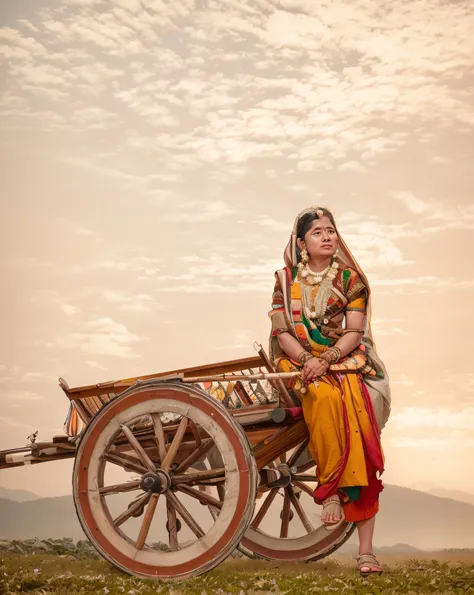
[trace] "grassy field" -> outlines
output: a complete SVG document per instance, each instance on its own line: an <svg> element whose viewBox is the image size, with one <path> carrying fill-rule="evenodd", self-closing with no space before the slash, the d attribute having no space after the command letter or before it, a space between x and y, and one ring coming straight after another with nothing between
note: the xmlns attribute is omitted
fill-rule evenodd
<svg viewBox="0 0 474 595"><path fill-rule="evenodd" d="M474 553L435 553L411 560L399 555L379 556L386 572L380 577L373 576L366 579L360 578L354 568L355 561L348 558L329 558L320 562L305 564L280 563L249 560L232 560L225 562L212 572L197 578L178 582L167 582L136 579L120 572L103 560L90 557L79 559L69 555L45 554L19 555L8 552L0 552L0 594L25 593L43 595L54 594L69 595L89 593L140 595L152 594L173 595L217 595L236 594L263 595L271 593L283 594L346 593L385 595L406 593L410 595L427 594L474 595Z"/></svg>

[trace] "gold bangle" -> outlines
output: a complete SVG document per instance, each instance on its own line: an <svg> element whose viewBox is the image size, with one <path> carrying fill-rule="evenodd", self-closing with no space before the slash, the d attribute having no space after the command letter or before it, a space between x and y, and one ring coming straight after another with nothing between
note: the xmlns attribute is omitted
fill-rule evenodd
<svg viewBox="0 0 474 595"><path fill-rule="evenodd" d="M333 362L334 358L332 353L325 352L325 353L320 356L320 359L327 363L330 366Z"/></svg>
<svg viewBox="0 0 474 595"><path fill-rule="evenodd" d="M341 357L341 353L340 349L334 346L327 349L321 356L321 358L328 362L330 365L333 364L337 363Z"/></svg>
<svg viewBox="0 0 474 595"><path fill-rule="evenodd" d="M314 358L315 356L312 354L306 351L302 351L298 356L298 360L301 365L303 365L310 359Z"/></svg>
<svg viewBox="0 0 474 595"><path fill-rule="evenodd" d="M335 359L333 363L337 363L340 360L341 356L341 351L338 347L334 346L330 348L333 353L335 354Z"/></svg>

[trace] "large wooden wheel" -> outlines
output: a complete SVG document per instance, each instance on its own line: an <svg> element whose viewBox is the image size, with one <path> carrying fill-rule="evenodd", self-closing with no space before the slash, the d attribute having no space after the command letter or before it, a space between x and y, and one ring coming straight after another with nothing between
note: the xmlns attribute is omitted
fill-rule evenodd
<svg viewBox="0 0 474 595"><path fill-rule="evenodd" d="M211 569L229 556L239 543L252 518L255 501L258 474L246 434L221 405L198 388L177 383L150 382L127 390L101 409L86 428L78 448L73 473L73 492L75 505L82 528L100 554L123 571L137 576L151 578L181 578L198 575ZM220 454L221 467L212 469L196 469L211 448Z"/></svg>
<svg viewBox="0 0 474 595"><path fill-rule="evenodd" d="M269 465L268 485L260 489L254 516L240 546L245 553L266 559L291 561L300 560L318 560L330 554L343 544L351 535L356 527L353 523L345 522L337 528L328 532L320 521L321 507L315 503L312 494L316 485L315 464L307 448L307 438L297 446L282 454ZM277 484L272 487L272 480Z"/></svg>
<svg viewBox="0 0 474 595"><path fill-rule="evenodd" d="M332 553L344 543L352 534L355 528L353 523L346 522L329 532L322 525L320 518L322 507L314 503L313 494L317 482L315 463L308 450L307 432L299 432L300 438L298 444L282 452L261 471L260 483L254 517L239 546L241 552L250 557L257 557L274 560L318 560ZM222 464L219 453L214 448L207 456L206 462L209 468L219 468ZM217 514L218 510L210 504L212 514ZM275 443L284 440L282 435ZM209 488L201 486L203 490ZM224 496L222 490L219 495Z"/></svg>

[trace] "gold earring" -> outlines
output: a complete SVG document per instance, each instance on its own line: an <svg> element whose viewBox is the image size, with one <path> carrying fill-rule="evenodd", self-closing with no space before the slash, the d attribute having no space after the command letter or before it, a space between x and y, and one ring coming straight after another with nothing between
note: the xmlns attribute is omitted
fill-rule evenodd
<svg viewBox="0 0 474 595"><path fill-rule="evenodd" d="M309 256L307 251L304 247L301 251L301 260L303 264L307 264L309 260Z"/></svg>

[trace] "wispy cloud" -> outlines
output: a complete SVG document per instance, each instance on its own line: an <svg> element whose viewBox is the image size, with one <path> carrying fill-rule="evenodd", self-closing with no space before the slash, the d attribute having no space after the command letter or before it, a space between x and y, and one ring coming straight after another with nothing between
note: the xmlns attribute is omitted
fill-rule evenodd
<svg viewBox="0 0 474 595"><path fill-rule="evenodd" d="M117 304L120 310L132 312L149 312L158 307L159 309L159 305L151 295L145 294L127 295L120 292L109 290L104 290L103 293L104 299L111 303Z"/></svg>
<svg viewBox="0 0 474 595"><path fill-rule="evenodd" d="M443 408L408 407L397 413L391 417L391 422L396 424L401 429L406 429L411 428L419 430L422 428L428 428L450 430L465 430L474 432L474 407L469 407L458 410Z"/></svg>
<svg viewBox="0 0 474 595"><path fill-rule="evenodd" d="M8 85L11 91L36 93L54 103L69 100L73 89L85 96L109 91L151 129L136 134L146 142L153 138L169 165L194 168L203 163L243 163L266 157L287 157L301 172L336 167L343 172L363 172L379 157L407 144L408 132L383 130L380 121L404 124L420 117L446 127L448 121L474 125L470 107L470 96L455 83L472 64L472 42L467 8L459 3L455 8L422 0L414 5L358 2L335 11L332 5L313 7L310 2L298 5L261 1L253 6L228 1L199 10L191 0L170 5L159 0L143 3L137 0L78 0L48 11L40 29L24 18L16 29L3 28L3 55L10 60ZM120 110L111 113L104 105L80 107L72 100L69 115L61 123L92 129L112 129L121 123ZM164 43L159 31L178 27L190 46L190 56L185 58ZM161 68L157 71L151 58L150 46L159 51ZM186 110L196 121L189 127L179 108ZM254 71L232 67L250 62L255 64ZM245 51L237 50L235 44L245 39ZM431 24L429 30L420 26L427 18ZM275 68L284 76L267 76ZM335 51L340 55L340 68L336 68ZM227 51L213 51L217 42ZM17 122L21 123L22 110L17 111ZM54 64L63 60L68 69ZM411 203L412 210L418 208L420 203ZM176 133L166 133L170 126Z"/></svg>
<svg viewBox="0 0 474 595"><path fill-rule="evenodd" d="M392 287L395 293L402 293L404 288L417 288L423 292L428 293L436 289L471 289L474 285L474 280L470 279L457 279L452 277L444 278L432 276L422 276L424 277L381 279L375 279L371 282L371 286L378 287Z"/></svg>
<svg viewBox="0 0 474 595"><path fill-rule="evenodd" d="M405 335L409 333L403 328L406 322L402 319L388 319L376 318L371 321L371 327L377 336L390 336Z"/></svg>
<svg viewBox="0 0 474 595"><path fill-rule="evenodd" d="M188 222L192 223L211 222L221 219L234 213L236 211L223 201L208 202L200 201L189 201L175 205L174 211L165 216L168 221L179 222Z"/></svg>
<svg viewBox="0 0 474 595"><path fill-rule="evenodd" d="M69 304L61 304L60 307L62 312L67 316L73 316L80 312L80 310L76 307Z"/></svg>
<svg viewBox="0 0 474 595"><path fill-rule="evenodd" d="M425 450L440 451L444 452L474 447L474 407L467 407L460 409L410 406L391 416L391 424L394 424L396 435L390 439L390 446L397 448L408 448Z"/></svg>
<svg viewBox="0 0 474 595"><path fill-rule="evenodd" d="M108 368L98 362L91 360L86 360L86 364L91 367L91 368L105 371L109 369Z"/></svg>
<svg viewBox="0 0 474 595"><path fill-rule="evenodd" d="M88 272L92 270L103 270L112 271L120 273L133 273L144 277L155 276L163 264L163 258L148 256L141 253L136 255L118 255L113 258L101 259L84 265L80 265L73 267L73 273L79 273Z"/></svg>
<svg viewBox="0 0 474 595"><path fill-rule="evenodd" d="M22 257L16 258L10 261L11 266L15 267L24 268L38 269L51 267L53 265L50 263L33 256L26 256Z"/></svg>
<svg viewBox="0 0 474 595"><path fill-rule="evenodd" d="M407 207L409 211L415 214L419 214L424 213L430 210L433 206L427 201L421 200L413 195L413 193L404 191L394 193L393 197L398 200L402 203Z"/></svg>
<svg viewBox="0 0 474 595"><path fill-rule="evenodd" d="M18 419L13 419L2 416L0 416L0 425L5 428L16 428L20 429L31 428L31 426L22 422L18 421Z"/></svg>
<svg viewBox="0 0 474 595"><path fill-rule="evenodd" d="M18 366L7 367L9 366L0 366L0 383L6 385L14 383L17 384L22 384L53 383L57 382L57 377L53 374L42 371L26 371Z"/></svg>
<svg viewBox="0 0 474 595"><path fill-rule="evenodd" d="M80 326L80 330L72 332L59 338L55 345L60 348L79 350L91 355L112 356L125 359L132 359L139 358L140 354L134 352L132 348L145 339L131 332L123 325L107 317L83 322Z"/></svg>
<svg viewBox="0 0 474 595"><path fill-rule="evenodd" d="M0 399L4 402L8 402L15 403L19 401L23 402L40 401L44 400L44 397L34 392L22 389L12 389L8 390L0 390Z"/></svg>
<svg viewBox="0 0 474 595"><path fill-rule="evenodd" d="M414 385L414 381L411 379L405 374L401 374L399 378L393 380L393 383L404 387L409 387Z"/></svg>
<svg viewBox="0 0 474 595"><path fill-rule="evenodd" d="M248 329L243 329L236 332L233 337L226 345L217 345L213 347L213 351L219 351L231 349L232 350L245 350L249 353L252 348L253 344L256 339L252 331Z"/></svg>

